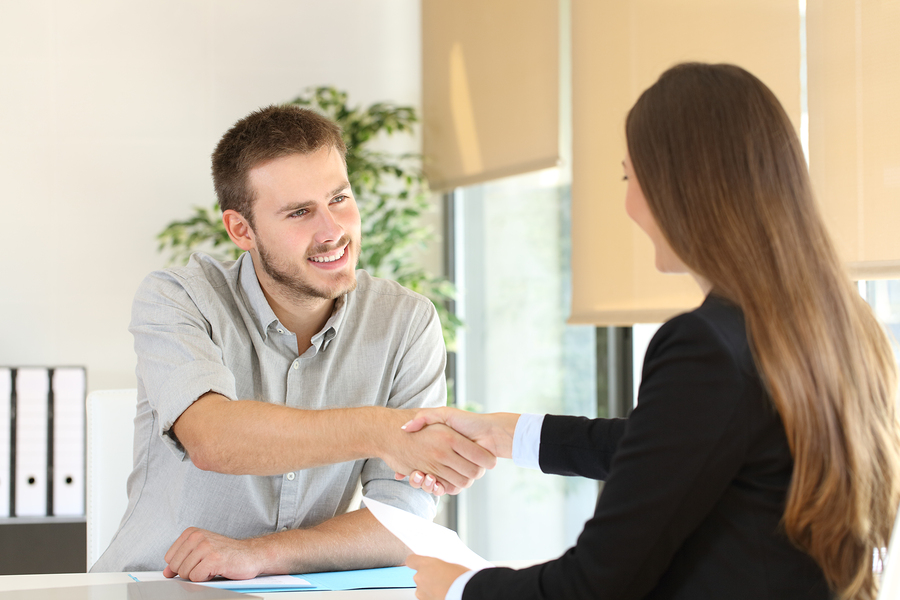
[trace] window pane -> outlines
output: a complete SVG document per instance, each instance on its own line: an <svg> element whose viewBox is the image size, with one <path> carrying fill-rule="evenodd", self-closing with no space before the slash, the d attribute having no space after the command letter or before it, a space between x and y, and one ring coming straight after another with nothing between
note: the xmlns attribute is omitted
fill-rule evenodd
<svg viewBox="0 0 900 600"><path fill-rule="evenodd" d="M876 316L888 331L894 351L895 357L900 357L900 345L898 341L900 337L900 280L874 280L861 282L859 286L861 295L872 307Z"/></svg>
<svg viewBox="0 0 900 600"><path fill-rule="evenodd" d="M569 188L557 185L553 171L545 171L464 188L455 193L458 303L457 308L466 325L459 338L457 399L461 406L486 412L497 411L592 415L596 412L596 369L594 327L565 325L569 307ZM598 488L594 481L551 476L514 466L510 460L502 463L461 495L460 534L472 549L490 560L554 558L571 546L594 508Z"/></svg>

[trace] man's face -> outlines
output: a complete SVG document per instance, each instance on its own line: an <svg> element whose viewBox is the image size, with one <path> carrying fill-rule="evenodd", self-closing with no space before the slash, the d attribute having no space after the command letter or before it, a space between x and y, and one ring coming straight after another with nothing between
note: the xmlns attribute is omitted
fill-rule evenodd
<svg viewBox="0 0 900 600"><path fill-rule="evenodd" d="M268 283L294 301L304 302L313 299L334 299L354 289L356 285L355 268L359 257L361 232L359 211L353 197L344 163L339 153L331 148L323 148L312 154L293 154L279 158L254 168L249 172L249 181L255 192L253 233L258 253L254 253L269 281L260 280L264 289L270 291Z"/></svg>

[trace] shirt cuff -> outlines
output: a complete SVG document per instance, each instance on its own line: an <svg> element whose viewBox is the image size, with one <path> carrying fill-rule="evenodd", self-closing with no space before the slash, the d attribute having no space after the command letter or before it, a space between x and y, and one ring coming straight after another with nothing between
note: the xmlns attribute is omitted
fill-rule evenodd
<svg viewBox="0 0 900 600"><path fill-rule="evenodd" d="M517 466L540 470L539 459L541 430L545 415L523 414L518 419L514 433L512 452L512 459Z"/></svg>
<svg viewBox="0 0 900 600"><path fill-rule="evenodd" d="M462 596L465 586L474 575L482 569L473 569L475 570L470 570L460 575L453 583L448 590L447 594L445 596L445 600L462 600Z"/></svg>

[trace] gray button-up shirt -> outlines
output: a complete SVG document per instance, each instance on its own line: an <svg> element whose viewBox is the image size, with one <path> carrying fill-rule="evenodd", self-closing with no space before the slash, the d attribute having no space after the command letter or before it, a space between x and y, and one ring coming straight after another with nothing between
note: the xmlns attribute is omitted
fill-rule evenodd
<svg viewBox="0 0 900 600"><path fill-rule="evenodd" d="M128 507L112 543L91 571L160 570L165 567L164 554L185 528L195 526L238 539L263 535L286 529L311 527L346 511L360 477L365 495L431 519L436 505L433 497L394 479L394 472L380 459L353 461L273 476L229 475L198 470L171 431L173 423L191 403L210 390L232 399L253 399L305 409L381 406L408 408L440 406L446 404L445 353L438 317L430 301L391 281L373 278L363 271L357 271L358 288L340 299L325 327L312 338L312 346L298 358L296 337L278 321L259 285L249 253L236 261L223 263L197 253L186 267L153 272L140 285L134 301L131 326L137 357L138 401L135 422L134 469L128 480Z"/></svg>

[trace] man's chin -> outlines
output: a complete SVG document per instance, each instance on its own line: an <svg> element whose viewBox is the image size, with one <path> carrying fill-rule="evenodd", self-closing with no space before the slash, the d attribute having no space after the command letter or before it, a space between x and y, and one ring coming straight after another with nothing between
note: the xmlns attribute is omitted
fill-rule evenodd
<svg viewBox="0 0 900 600"><path fill-rule="evenodd" d="M336 290L332 295L331 299L336 299L342 296L355 290L357 286L357 281L355 277L353 277L352 281L348 282L348 284Z"/></svg>
<svg viewBox="0 0 900 600"><path fill-rule="evenodd" d="M319 288L322 298L333 300L342 296L355 290L357 286L356 271L350 271L342 274L338 281L336 281L329 285Z"/></svg>

